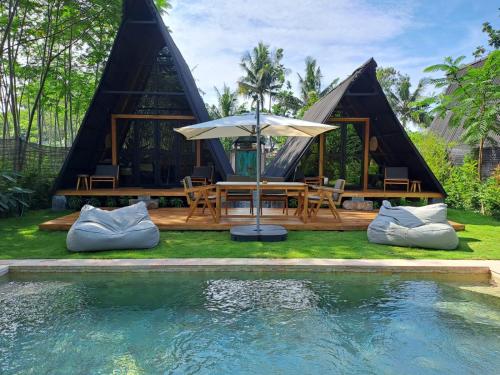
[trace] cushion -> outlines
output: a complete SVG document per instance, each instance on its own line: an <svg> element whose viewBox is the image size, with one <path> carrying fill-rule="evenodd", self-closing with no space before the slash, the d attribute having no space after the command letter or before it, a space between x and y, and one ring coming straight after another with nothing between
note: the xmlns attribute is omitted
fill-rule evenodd
<svg viewBox="0 0 500 375"><path fill-rule="evenodd" d="M410 247L416 247L449 250L455 249L458 245L458 237L454 229L447 221L446 216L447 206L444 204L436 204L420 207L392 207L388 201L384 201L382 206L378 215L370 224L367 232L369 241L374 243Z"/></svg>
<svg viewBox="0 0 500 375"><path fill-rule="evenodd" d="M106 211L86 204L81 210L80 216L72 226L68 233L66 243L69 251L92 251L122 249L136 249L151 248L157 245L159 241L159 230L151 220L144 202L139 202L134 205L109 211Z"/></svg>

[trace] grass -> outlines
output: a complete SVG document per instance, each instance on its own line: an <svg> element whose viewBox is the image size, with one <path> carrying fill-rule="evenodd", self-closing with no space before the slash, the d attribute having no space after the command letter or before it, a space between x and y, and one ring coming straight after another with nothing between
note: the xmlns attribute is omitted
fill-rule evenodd
<svg viewBox="0 0 500 375"><path fill-rule="evenodd" d="M429 259L500 259L500 221L474 213L449 209L449 219L466 224L466 231L459 232L460 242L459 249L452 251L442 251L379 245L368 243L365 232L360 231L354 232L290 232L288 241L279 243L239 243L231 241L228 232L162 232L160 243L156 248L148 250L127 250L90 253L71 253L66 250L65 245L66 232L47 232L38 230L37 224L62 215L46 211L28 212L24 217L0 219L0 259L55 258L97 258L101 259L118 258L186 258L190 257L293 258L367 258L378 259L382 258Z"/></svg>

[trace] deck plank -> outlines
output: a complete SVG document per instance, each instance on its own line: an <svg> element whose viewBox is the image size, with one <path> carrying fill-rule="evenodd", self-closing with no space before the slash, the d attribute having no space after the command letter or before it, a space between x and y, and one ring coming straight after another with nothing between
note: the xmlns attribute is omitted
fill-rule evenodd
<svg viewBox="0 0 500 375"><path fill-rule="evenodd" d="M73 196L130 196L135 197L140 195L144 196L161 197L186 197L183 188L174 188L164 189L132 187L121 187L116 189L108 188L98 188L90 190L85 190L65 189L56 191L54 195ZM370 189L365 191L359 190L346 190L343 194L344 198L362 197L365 198L404 198L443 199L442 193L425 191L421 192L409 192L402 190L386 190ZM291 192L290 196L295 195Z"/></svg>
<svg viewBox="0 0 500 375"><path fill-rule="evenodd" d="M279 224L290 230L323 231L364 231L377 214L377 211L357 211L339 210L342 221L338 222L334 221L328 209L321 209L317 217L310 219L307 223L303 223L299 218L293 215L293 209L290 209L290 216L282 215L282 210L278 208L265 208L261 223L266 224ZM191 231L200 230L205 231L210 230L217 231L228 230L231 226L251 224L255 223L255 217L251 217L248 212L248 208L235 208L229 210L229 216L222 216L220 224L214 223L209 214L193 216L186 224L185 220L187 213L187 208L161 208L149 211L152 221L162 230L184 230ZM40 224L38 229L52 231L64 231L68 230L80 214L76 212ZM450 221L455 230L460 231L466 229L463 224Z"/></svg>

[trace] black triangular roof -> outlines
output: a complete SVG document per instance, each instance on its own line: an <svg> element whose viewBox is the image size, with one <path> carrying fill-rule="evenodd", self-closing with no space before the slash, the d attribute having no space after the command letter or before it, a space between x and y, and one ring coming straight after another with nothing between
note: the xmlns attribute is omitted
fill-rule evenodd
<svg viewBox="0 0 500 375"><path fill-rule="evenodd" d="M196 118L195 122L204 122L210 120L209 116L189 68L173 40L152 0L124 0L122 21L119 28L102 76L68 155L54 184L54 189L74 187L77 174L85 172L92 173L105 147L105 140L110 134L111 113L135 113L139 102L143 99L136 93L145 91L153 64L148 61L154 61L162 49L167 50L168 56L174 67L175 74L174 90L170 87L160 87L160 91L172 94L168 96L169 106L162 112L148 111L141 108L141 113L158 114L165 114L166 111L178 111L174 114L190 114ZM221 144L218 139L205 140L218 174L223 178L232 173L232 168Z"/></svg>
<svg viewBox="0 0 500 375"><path fill-rule="evenodd" d="M371 58L357 69L334 89L311 107L304 115L304 120L327 123L339 105L349 109L349 117L370 117L371 135L376 135L385 150L383 155L372 155L379 165L392 166L408 166L410 171L410 177L421 180L425 190L436 191L445 194L444 190L410 139L394 113L376 77L377 62ZM313 142L314 138L296 137L290 137L281 148L273 160L264 171L264 176L270 176L290 178L302 157Z"/></svg>

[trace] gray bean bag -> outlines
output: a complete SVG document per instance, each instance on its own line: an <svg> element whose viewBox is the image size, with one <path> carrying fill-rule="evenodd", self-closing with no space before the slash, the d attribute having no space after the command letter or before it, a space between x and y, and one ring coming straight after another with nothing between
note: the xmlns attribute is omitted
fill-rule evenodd
<svg viewBox="0 0 500 375"><path fill-rule="evenodd" d="M92 251L122 249L136 249L151 248L157 245L159 241L159 230L150 218L144 202L140 202L134 205L109 211L102 210L90 205L85 205L82 209L79 217L69 230L66 241L67 247L69 251Z"/></svg>
<svg viewBox="0 0 500 375"><path fill-rule="evenodd" d="M447 220L447 205L442 203L429 205L421 207L392 207L389 201L384 201L378 215L370 224L367 232L369 241L375 243L411 247L415 247L450 250L455 249L458 245L458 238L456 233L452 226L450 226Z"/></svg>

